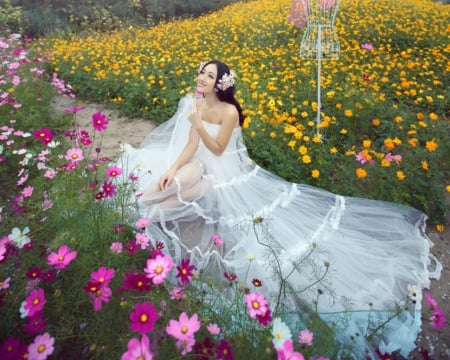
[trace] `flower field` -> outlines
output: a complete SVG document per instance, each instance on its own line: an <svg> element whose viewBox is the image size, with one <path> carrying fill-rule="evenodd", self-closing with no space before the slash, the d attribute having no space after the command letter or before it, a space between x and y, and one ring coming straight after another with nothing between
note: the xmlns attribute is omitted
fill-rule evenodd
<svg viewBox="0 0 450 360"><path fill-rule="evenodd" d="M52 118L50 102L55 93L113 103L124 112L162 122L175 111L179 98L192 90L199 61L214 58L225 61L237 74L237 95L246 111L245 136L251 155L259 164L290 180L319 186L344 195L361 196L409 204L426 212L437 231L444 231L445 195L450 189L448 96L449 50L449 7L432 1L342 0L335 27L341 44L340 59L322 62L321 124L316 128L317 96L317 63L298 57L302 32L287 21L291 2L262 0L239 3L196 19L168 22L149 29L133 29L70 39L47 38L36 41L11 34L0 34L0 177L2 184L0 211L0 359L153 359L199 358L233 359L244 354L247 359L299 358L318 359L351 358L353 340L339 337L346 321L326 327L310 303L296 321L300 328L288 328L290 315L272 307L258 290L262 279L237 279L233 273L206 275L187 259L175 265L162 246L146 236L145 229L155 224L135 215L137 176L125 182L119 181L122 169L103 156L101 146L93 147L93 140L107 136L109 118L100 112L92 114L92 129L81 128L76 119L83 106L68 108L62 117ZM445 314L428 292L424 297L424 316L437 332L445 326ZM388 357L376 347L382 336L382 325L379 332L362 334L382 358ZM401 315L416 298L414 288L402 308L393 306L393 316ZM224 245L219 233L210 240L215 247ZM254 228L264 227L264 219L254 219Z"/></svg>
<svg viewBox="0 0 450 360"><path fill-rule="evenodd" d="M160 122L168 118L176 108L178 99L192 88L200 60L215 58L226 62L238 75L238 96L248 116L246 138L252 157L262 165L292 181L307 183L343 194L368 197L410 204L426 212L435 224L441 223L445 207L442 200L446 184L441 181L448 176L448 99L449 43L448 6L425 0L419 1L408 0L400 2L367 0L358 1L344 0L340 6L335 26L341 49L339 60L322 61L322 90L320 134L316 132L317 93L317 63L299 58L299 46L303 31L286 21L291 1L257 1L234 5L197 19L171 22L148 29L135 29L107 34L94 34L84 39L77 38L48 40L46 44L51 57L52 69L72 84L76 92L99 100L116 102L122 111L146 116Z"/></svg>

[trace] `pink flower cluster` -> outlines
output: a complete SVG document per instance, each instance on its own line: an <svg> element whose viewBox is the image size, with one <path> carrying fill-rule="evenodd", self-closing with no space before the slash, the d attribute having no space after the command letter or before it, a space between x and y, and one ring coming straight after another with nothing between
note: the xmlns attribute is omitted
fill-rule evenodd
<svg viewBox="0 0 450 360"><path fill-rule="evenodd" d="M432 314L430 317L430 321L432 326L436 329L440 330L444 328L446 323L446 319L445 314L439 307L436 300L428 293L425 293L424 297L429 307L432 312Z"/></svg>
<svg viewBox="0 0 450 360"><path fill-rule="evenodd" d="M91 272L91 278L83 290L88 293L90 300L93 305L95 311L99 311L102 310L103 302L109 302L112 295L112 290L108 287L115 273L114 269L109 269L101 265L97 272Z"/></svg>

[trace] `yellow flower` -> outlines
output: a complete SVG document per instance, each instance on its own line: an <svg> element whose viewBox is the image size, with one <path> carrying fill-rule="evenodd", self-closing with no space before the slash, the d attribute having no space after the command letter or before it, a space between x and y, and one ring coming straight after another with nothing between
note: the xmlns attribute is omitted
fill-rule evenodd
<svg viewBox="0 0 450 360"><path fill-rule="evenodd" d="M306 111L302 111L304 112L300 112L302 113L300 114L302 118L307 118L308 117L308 113Z"/></svg>
<svg viewBox="0 0 450 360"><path fill-rule="evenodd" d="M449 192L450 192L450 185L447 185L446 187L446 191Z"/></svg>
<svg viewBox="0 0 450 360"><path fill-rule="evenodd" d="M381 161L381 166L384 167L390 167L391 165L391 161L390 163L387 159L383 158Z"/></svg>
<svg viewBox="0 0 450 360"><path fill-rule="evenodd" d="M307 164L311 163L311 159L309 155L305 154L307 155L303 155L302 158L302 162L306 164Z"/></svg>
<svg viewBox="0 0 450 360"><path fill-rule="evenodd" d="M432 120L436 120L438 119L438 115L432 112L432 113L429 114L430 119Z"/></svg>
<svg viewBox="0 0 450 360"><path fill-rule="evenodd" d="M357 168L355 171L357 177L360 178L365 178L367 177L367 173L365 169L361 168Z"/></svg>
<svg viewBox="0 0 450 360"><path fill-rule="evenodd" d="M310 141L310 137L305 135L304 137L303 135L303 139L305 142L309 142Z"/></svg>
<svg viewBox="0 0 450 360"><path fill-rule="evenodd" d="M438 147L438 144L433 140L429 141L426 141L426 146L425 146L428 151L431 152L436 151Z"/></svg>
<svg viewBox="0 0 450 360"><path fill-rule="evenodd" d="M436 224L436 229L437 231L442 233L444 230L444 226L442 224L438 224L437 226Z"/></svg>
<svg viewBox="0 0 450 360"><path fill-rule="evenodd" d="M288 145L293 151L296 145L296 141L295 140L291 140L292 141L289 141Z"/></svg>
<svg viewBox="0 0 450 360"><path fill-rule="evenodd" d="M364 140L363 143L363 147L368 148L370 148L371 144L371 140Z"/></svg>
<svg viewBox="0 0 450 360"><path fill-rule="evenodd" d="M327 98L331 100L332 99L333 99L335 95L335 91L330 91L326 93Z"/></svg>
<svg viewBox="0 0 450 360"><path fill-rule="evenodd" d="M314 178L318 178L320 175L320 171L316 169L314 169L313 171L312 169L311 176Z"/></svg>
<svg viewBox="0 0 450 360"><path fill-rule="evenodd" d="M330 149L330 153L333 154L335 154L339 151L335 148L337 147L334 147Z"/></svg>
<svg viewBox="0 0 450 360"><path fill-rule="evenodd" d="M399 123L403 121L403 120L401 116L396 116L394 120L395 120L395 122Z"/></svg>
<svg viewBox="0 0 450 360"><path fill-rule="evenodd" d="M426 96L426 98L427 102L431 104L432 102L433 104L433 98L430 96Z"/></svg>
<svg viewBox="0 0 450 360"><path fill-rule="evenodd" d="M353 113L351 109L347 109L344 111L344 115L347 117L352 117L353 115Z"/></svg>
<svg viewBox="0 0 450 360"><path fill-rule="evenodd" d="M307 154L308 150L307 147L306 147L303 145L302 144L299 148L299 152L302 156L303 155Z"/></svg>
<svg viewBox="0 0 450 360"><path fill-rule="evenodd" d="M342 104L338 103L337 102L336 107L339 111L340 110L342 109Z"/></svg>
<svg viewBox="0 0 450 360"><path fill-rule="evenodd" d="M348 131L345 129L341 129L340 132L340 134L344 135L347 134Z"/></svg>
<svg viewBox="0 0 450 360"><path fill-rule="evenodd" d="M397 175L398 180L400 180L400 181L405 179L405 175L404 175L403 171L400 170L396 172L396 177Z"/></svg>
<svg viewBox="0 0 450 360"><path fill-rule="evenodd" d="M312 142L315 143L320 143L321 141L322 136L321 134L317 134L312 138Z"/></svg>
<svg viewBox="0 0 450 360"><path fill-rule="evenodd" d="M274 132L270 132L270 136L271 138L275 138L276 137L276 133Z"/></svg>
<svg viewBox="0 0 450 360"><path fill-rule="evenodd" d="M422 168L423 169L427 171L429 170L428 162L426 160L422 160L421 162Z"/></svg>

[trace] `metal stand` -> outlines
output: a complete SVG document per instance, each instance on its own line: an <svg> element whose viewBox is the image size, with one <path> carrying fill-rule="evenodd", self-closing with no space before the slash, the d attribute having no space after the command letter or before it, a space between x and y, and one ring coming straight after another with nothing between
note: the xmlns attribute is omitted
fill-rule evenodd
<svg viewBox="0 0 450 360"><path fill-rule="evenodd" d="M316 122L318 126L321 121L321 63L322 59L335 60L339 59L340 49L340 45L336 34L334 30L334 24L340 1L341 0L302 0L303 9L306 14L307 23L307 27L303 35L300 48L300 57L305 59L316 60L318 65L317 78L317 117ZM317 134L319 129L317 125Z"/></svg>

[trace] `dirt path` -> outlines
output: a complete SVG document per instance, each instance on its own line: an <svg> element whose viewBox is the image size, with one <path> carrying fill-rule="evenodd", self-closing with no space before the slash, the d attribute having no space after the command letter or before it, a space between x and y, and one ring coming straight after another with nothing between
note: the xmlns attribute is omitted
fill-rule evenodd
<svg viewBox="0 0 450 360"><path fill-rule="evenodd" d="M66 97L58 96L53 99L52 104L55 114L63 114L66 109L77 106L83 106L84 109L76 113L76 121L92 135L93 134L92 119L92 115L99 111L107 117L109 123L101 141L101 156L113 157L118 154L120 142L128 143L135 147L139 146L147 134L155 127L154 123L147 119L133 118L121 115L119 111L115 110L111 106L99 103L87 102L73 99ZM97 141L96 146L100 146L99 141L101 137L97 137Z"/></svg>
<svg viewBox="0 0 450 360"><path fill-rule="evenodd" d="M433 280L431 283L430 294L437 300L440 307L447 317L447 325L443 330L439 331L432 328L428 319L428 313L424 312L423 329L417 340L417 350L410 355L409 359L416 360L450 360L450 354L450 312L450 215L447 215L446 228L442 234L430 228L428 234L434 244L432 252L444 267L439 281ZM62 113L66 109L76 106L84 106L85 109L77 113L77 121L91 132L91 116L96 112L100 111L107 116L109 124L102 142L102 156L114 157L118 152L120 143L125 142L138 147L147 134L154 128L155 124L148 120L121 116L119 111L113 109L108 105L80 101L58 96L53 101L53 108L56 113ZM447 202L450 203L450 194L447 194ZM423 300L423 308L428 307Z"/></svg>

